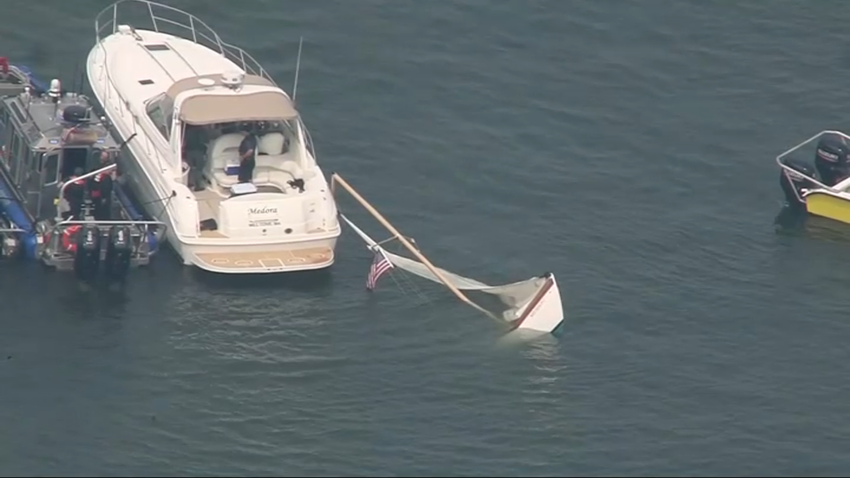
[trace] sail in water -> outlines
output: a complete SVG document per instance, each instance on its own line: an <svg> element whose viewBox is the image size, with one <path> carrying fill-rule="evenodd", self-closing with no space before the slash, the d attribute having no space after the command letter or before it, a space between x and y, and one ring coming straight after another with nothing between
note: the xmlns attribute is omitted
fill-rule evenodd
<svg viewBox="0 0 850 478"><path fill-rule="evenodd" d="M373 290L383 275L398 269L446 287L464 302L493 318L508 323L513 329L526 329L551 333L561 324L564 318L560 294L554 275L550 273L513 283L493 286L434 266L409 239L401 235L381 214L338 175L333 174L332 185L340 184L395 236L390 239L399 241L417 260L387 251L382 245L387 242L378 243L343 214L339 216L364 242L375 256L367 278L367 289Z"/></svg>

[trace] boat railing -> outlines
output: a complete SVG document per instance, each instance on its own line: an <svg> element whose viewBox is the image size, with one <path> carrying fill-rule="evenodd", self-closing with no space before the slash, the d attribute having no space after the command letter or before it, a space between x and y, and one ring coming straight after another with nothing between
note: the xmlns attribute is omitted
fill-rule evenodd
<svg viewBox="0 0 850 478"><path fill-rule="evenodd" d="M111 172L117 169L117 164L113 163L75 178L65 181L59 189L58 198L63 198L65 190L71 183L79 181L84 181L99 174L107 172ZM159 221L143 221L135 220L133 221L109 221L108 223L103 221L97 221L98 224L105 225L114 225L125 224L145 226L146 230L149 225L160 225L165 226L165 224ZM61 213L57 210L56 222L62 224L84 224L86 221L62 221Z"/></svg>
<svg viewBox="0 0 850 478"><path fill-rule="evenodd" d="M313 162L317 163L318 159L314 144L310 132L302 122L302 128L305 134L305 138L306 146L311 156L312 156Z"/></svg>
<svg viewBox="0 0 850 478"><path fill-rule="evenodd" d="M136 29L150 29L157 32L170 34L181 37L216 51L239 66L246 73L263 77L277 86L273 79L257 60L241 48L224 42L214 30L196 16L174 7L146 0L119 0L103 10L97 15L95 23L96 41L100 42L104 37L117 32L119 25L126 23ZM141 18L134 16L124 17L124 14L135 6L138 10L141 6ZM131 20L150 21L149 25L139 24Z"/></svg>
<svg viewBox="0 0 850 478"><path fill-rule="evenodd" d="M160 221L140 220L99 220L95 221L68 219L52 225L46 230L48 238L46 249L55 259L56 255L68 254L60 250L61 237L71 226L80 226L91 225L96 226L104 235L112 226L130 226L138 229L135 233L131 231L131 236L135 238L134 242L133 255L137 256L143 253L148 256L157 251L144 248L150 246L149 240L143 240L152 234L159 239L166 230L168 225ZM152 232L151 228L156 228Z"/></svg>
<svg viewBox="0 0 850 478"><path fill-rule="evenodd" d="M799 176L803 177L822 188L832 192L838 192L842 190L840 183L834 186L829 186L821 182L815 178L804 174L790 167L786 163L786 159L808 146L815 144L823 136L828 134L841 136L850 142L850 136L839 131L829 130L824 130L808 139L787 150L776 157L777 164L784 170L795 176Z"/></svg>
<svg viewBox="0 0 850 478"><path fill-rule="evenodd" d="M84 220L68 219L53 225L52 227L54 231L76 225L92 225L101 227L122 226L120 225L131 226L135 226L144 227L146 233L151 226L155 226L163 231L167 228L166 224L160 221L150 220Z"/></svg>
<svg viewBox="0 0 850 478"><path fill-rule="evenodd" d="M66 188L72 183L85 180L95 176L102 173L114 171L118 165L113 163L99 169L90 172L75 178L65 181L60 188L57 198L63 198ZM58 210L56 219L58 223L62 219L60 214Z"/></svg>
<svg viewBox="0 0 850 478"><path fill-rule="evenodd" d="M0 72L0 79L11 77L15 79L20 82L24 86L31 86L32 79L28 73L17 66L13 64L8 64L6 72Z"/></svg>

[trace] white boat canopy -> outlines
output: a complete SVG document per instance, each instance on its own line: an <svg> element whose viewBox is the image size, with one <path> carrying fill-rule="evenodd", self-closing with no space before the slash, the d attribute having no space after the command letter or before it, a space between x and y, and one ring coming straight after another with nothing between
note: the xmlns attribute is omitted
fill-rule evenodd
<svg viewBox="0 0 850 478"><path fill-rule="evenodd" d="M173 84L166 93L166 98L172 102L181 92L210 89L210 94L198 94L183 101L180 111L180 120L195 125L202 125L240 121L272 121L293 119L299 116L290 98L281 91L241 92L229 94L221 94L221 89L216 87L222 87L221 75L204 75L181 80ZM267 86L275 87L269 80L255 75L245 75L241 85Z"/></svg>
<svg viewBox="0 0 850 478"><path fill-rule="evenodd" d="M258 92L256 93L241 93L237 95L218 95L214 94L194 96L184 101L180 111L180 119L188 124L202 125L240 121L268 121L287 120L296 118L298 114L291 102L286 96L278 92Z"/></svg>

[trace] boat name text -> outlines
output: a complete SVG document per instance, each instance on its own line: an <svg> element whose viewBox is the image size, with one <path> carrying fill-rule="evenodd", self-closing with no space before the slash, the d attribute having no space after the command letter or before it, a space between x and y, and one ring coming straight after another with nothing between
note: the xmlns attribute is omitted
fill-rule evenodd
<svg viewBox="0 0 850 478"><path fill-rule="evenodd" d="M277 214L278 212L277 208L265 206L259 208L255 207L249 208L249 214Z"/></svg>

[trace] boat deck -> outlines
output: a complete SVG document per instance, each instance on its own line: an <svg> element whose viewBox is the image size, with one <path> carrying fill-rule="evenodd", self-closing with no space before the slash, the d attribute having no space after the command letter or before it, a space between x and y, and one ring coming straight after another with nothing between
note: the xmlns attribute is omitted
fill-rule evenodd
<svg viewBox="0 0 850 478"><path fill-rule="evenodd" d="M202 267L207 266L211 268L232 270L266 268L318 268L325 264L330 265L334 257L333 250L327 247L320 247L295 250L267 251L269 252L196 253L195 257L205 264L198 264Z"/></svg>

